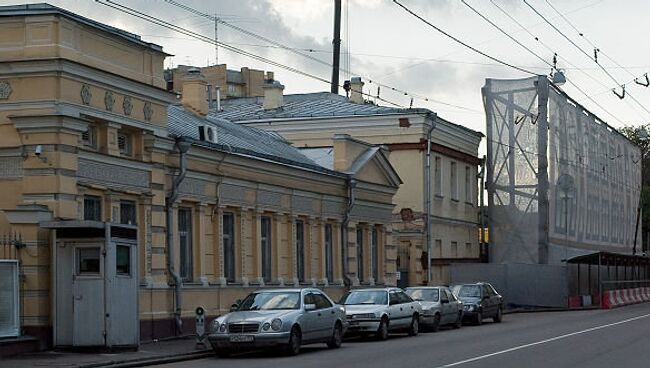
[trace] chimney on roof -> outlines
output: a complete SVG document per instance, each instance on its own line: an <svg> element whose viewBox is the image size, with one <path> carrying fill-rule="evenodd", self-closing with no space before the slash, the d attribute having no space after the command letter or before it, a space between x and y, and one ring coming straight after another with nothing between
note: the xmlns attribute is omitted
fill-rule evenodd
<svg viewBox="0 0 650 368"><path fill-rule="evenodd" d="M360 104L364 104L363 89L364 82L361 79L361 77L352 77L350 81L350 85L351 89L349 100L353 103Z"/></svg>
<svg viewBox="0 0 650 368"><path fill-rule="evenodd" d="M193 68L188 69L183 78L182 99L182 105L196 114L201 116L205 116L208 114L209 110L207 83L204 77L200 72L200 69L192 67Z"/></svg>
<svg viewBox="0 0 650 368"><path fill-rule="evenodd" d="M284 86L278 81L270 80L262 87L264 91L263 104L263 108L266 110L275 109L279 108L283 106L283 92Z"/></svg>

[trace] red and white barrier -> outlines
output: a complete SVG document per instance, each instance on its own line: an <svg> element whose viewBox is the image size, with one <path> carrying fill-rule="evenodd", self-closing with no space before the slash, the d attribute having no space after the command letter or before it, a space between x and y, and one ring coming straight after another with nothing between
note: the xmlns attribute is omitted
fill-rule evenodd
<svg viewBox="0 0 650 368"><path fill-rule="evenodd" d="M608 290L603 292L602 299L602 308L607 309L627 305L650 301L650 287L641 287L643 288L624 289Z"/></svg>

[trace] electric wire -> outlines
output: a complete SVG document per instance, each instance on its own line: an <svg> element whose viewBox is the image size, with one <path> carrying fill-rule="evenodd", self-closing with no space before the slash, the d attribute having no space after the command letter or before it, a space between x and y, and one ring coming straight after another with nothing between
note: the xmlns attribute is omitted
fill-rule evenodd
<svg viewBox="0 0 650 368"><path fill-rule="evenodd" d="M517 66L504 61L490 55L466 43L461 40L438 27L398 1L399 0L393 0L394 3L399 6L405 11L410 14L414 17L426 24L438 32L442 34L465 47L491 60L509 67L516 70L529 74L533 75L537 75L537 73L531 71Z"/></svg>
<svg viewBox="0 0 650 368"><path fill-rule="evenodd" d="M615 82L617 86L624 88L624 84L622 84L605 68L599 63L595 60L586 52L572 40L567 36L552 23L534 7L526 0L522 1L541 18L552 28L570 43L582 53L589 59L595 62L606 75ZM627 92L630 98L649 114L650 114L650 110L638 101L634 96Z"/></svg>
<svg viewBox="0 0 650 368"><path fill-rule="evenodd" d="M196 9L173 0L164 0L165 2L191 13L210 19L252 37L269 43L275 46L311 60L331 68L332 64L328 62L304 53L295 48L290 47L281 43L229 23L219 19L216 19L211 15L202 12ZM378 81L371 77L364 77L369 83L373 83L386 89L408 96L414 97L427 102L432 102L462 110L479 113L480 111L429 97L403 90L399 88L388 85ZM361 75L352 72L347 68L348 70L340 69L343 73ZM368 96L381 100L383 99L377 95L365 94Z"/></svg>
<svg viewBox="0 0 650 368"><path fill-rule="evenodd" d="M124 5L115 2L111 0L94 0L98 3L146 21L174 31L200 40L214 45L215 44L227 50L279 68L325 83L330 84L329 80L301 70L249 52L221 42L179 26L171 24L159 18L154 17ZM378 99L384 102L400 108L405 108L404 106L380 97ZM375 97L368 94L361 92L364 96Z"/></svg>

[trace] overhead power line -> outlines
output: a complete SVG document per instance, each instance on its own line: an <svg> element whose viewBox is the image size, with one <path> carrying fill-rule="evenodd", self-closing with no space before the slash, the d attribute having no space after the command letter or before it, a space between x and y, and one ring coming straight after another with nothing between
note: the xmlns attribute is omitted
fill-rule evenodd
<svg viewBox="0 0 650 368"><path fill-rule="evenodd" d="M556 65L551 63L532 50L503 29L491 20L485 15L473 7L464 0L460 1L465 5L484 20L510 39L518 45L543 62L549 66L550 66L552 71L554 70L557 71ZM566 80L579 91L587 97L591 101L603 111L610 116L622 124L625 125L620 119L602 107L581 88L567 77L565 76ZM548 49L553 52L549 47ZM555 52L554 55L558 55ZM529 31L526 29L527 33ZM537 37L534 38L538 39Z"/></svg>
<svg viewBox="0 0 650 368"><path fill-rule="evenodd" d="M332 64L300 51L301 49L291 47L266 37L229 23L212 15L204 13L199 10L173 0L164 0L165 2L191 13L211 20L222 24L246 35L268 43L276 47L306 58L332 69ZM348 69L339 68L343 72L349 74L357 75L362 77L370 83L373 83L381 87L413 98L417 98L426 102L432 102L462 110L480 113L480 111L440 100L419 94L407 91L381 82L371 77L366 76L350 71L348 64ZM378 93L375 95L366 94L369 96L376 99L382 100Z"/></svg>
<svg viewBox="0 0 650 368"><path fill-rule="evenodd" d="M526 5L541 18L552 28L582 53L589 59L595 62L606 75L615 82L617 86L622 88L622 93L618 94L615 90L613 90L619 98L623 99L626 94L625 85L620 83L610 72L594 59L571 39L567 36L559 29L526 0L523 0ZM627 92L627 95L635 102L644 110L650 115L650 110L638 101L634 96Z"/></svg>
<svg viewBox="0 0 650 368"><path fill-rule="evenodd" d="M537 75L537 73L531 71L509 63L492 56L466 43L461 40L438 27L427 20L412 10L401 3L397 0L392 1L399 6L408 13L442 34L465 47L485 57L498 63L509 67L516 70L529 74L533 75Z"/></svg>

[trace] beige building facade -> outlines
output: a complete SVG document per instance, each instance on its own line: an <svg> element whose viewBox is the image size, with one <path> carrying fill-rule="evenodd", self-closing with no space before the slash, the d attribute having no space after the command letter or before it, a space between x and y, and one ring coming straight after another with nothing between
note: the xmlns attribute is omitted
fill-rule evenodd
<svg viewBox="0 0 650 368"><path fill-rule="evenodd" d="M165 78L167 81L167 89L175 93L182 93L183 87L183 79L185 75L191 69L198 69L205 78L208 84L212 86L215 90L213 99L217 98L217 87L221 98L251 97L264 96L263 87L266 82L274 79L274 73L255 69L251 69L247 67L242 67L239 71L228 69L226 64L220 64L211 66L199 67L180 65L172 69L165 70Z"/></svg>
<svg viewBox="0 0 650 368"><path fill-rule="evenodd" d="M274 134L208 116L207 80L196 72L185 76L182 103L164 87L162 48L134 35L44 4L0 8L0 152L0 271L15 272L6 306L19 326L0 330L3 337L36 336L40 346L84 346L95 332L93 345L113 347L193 331L194 309L202 305L210 316L226 313L232 302L261 287L317 286L336 298L352 285L395 285L397 252L392 233L393 197L402 182L390 162L389 150L342 135L328 140L336 164L329 169L319 165ZM135 321L128 326L120 326L120 320Z"/></svg>
<svg viewBox="0 0 650 368"><path fill-rule="evenodd" d="M212 112L213 116L222 117L244 125L276 132L316 160L325 160L333 134L347 134L362 141L385 146L390 152L390 161L403 181L394 198L393 228L396 241L399 245L400 286L427 284L427 269L426 204L427 182L431 187L431 257L432 271L430 284L449 283L449 264L461 262L479 262L481 258L478 235L479 208L477 175L481 162L478 156L478 148L483 134L445 120L427 109L399 109L374 105L364 100L361 92L364 83L353 77L352 90L349 98L328 93L316 93L284 96L276 110L263 110L261 98L243 98L223 101L221 113ZM431 127L430 171L426 166L428 148L427 143L428 132ZM429 171L430 181L425 180Z"/></svg>

